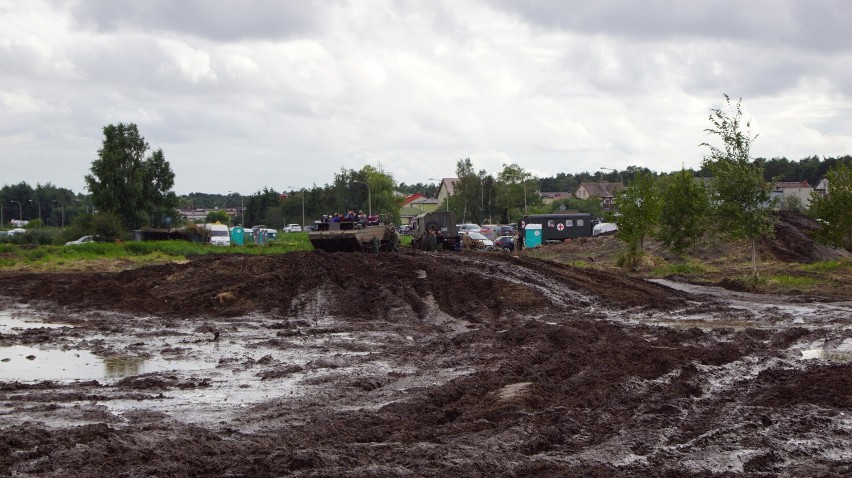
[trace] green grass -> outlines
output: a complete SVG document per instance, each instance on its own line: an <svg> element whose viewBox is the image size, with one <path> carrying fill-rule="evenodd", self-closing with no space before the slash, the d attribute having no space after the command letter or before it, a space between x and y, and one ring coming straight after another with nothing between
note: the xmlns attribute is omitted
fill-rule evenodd
<svg viewBox="0 0 852 478"><path fill-rule="evenodd" d="M651 275L655 277L664 277L674 275L703 274L704 273L716 272L715 268L703 263L695 261L687 261L689 262L677 263L669 263L655 267L652 272Z"/></svg>
<svg viewBox="0 0 852 478"><path fill-rule="evenodd" d="M792 276L787 274L780 275L772 275L767 278L767 282L770 284L777 284L789 287L805 287L814 286L823 282L819 280L811 277Z"/></svg>
<svg viewBox="0 0 852 478"><path fill-rule="evenodd" d="M221 247L184 241L163 241L104 243L90 243L67 246L21 246L10 244L0 244L0 268L24 268L31 267L54 270L72 267L76 264L90 262L123 260L135 263L151 263L184 260L188 257L210 254L233 254L237 253L261 255L313 250L306 233L290 233L283 237L262 245L252 244L241 246Z"/></svg>
<svg viewBox="0 0 852 478"><path fill-rule="evenodd" d="M829 260L816 262L799 266L800 269L804 271L821 272L833 272L852 269L852 261L845 259L838 259L836 260Z"/></svg>

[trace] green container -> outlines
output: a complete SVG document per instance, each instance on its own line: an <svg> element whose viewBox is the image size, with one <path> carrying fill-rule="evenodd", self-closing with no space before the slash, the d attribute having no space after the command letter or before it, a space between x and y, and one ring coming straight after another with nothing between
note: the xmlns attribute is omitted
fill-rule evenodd
<svg viewBox="0 0 852 478"><path fill-rule="evenodd" d="M526 225L524 229L524 248L531 248L539 246L542 244L542 224L531 223Z"/></svg>
<svg viewBox="0 0 852 478"><path fill-rule="evenodd" d="M244 232L245 234L244 227L236 226L231 229L230 233L231 237L231 243L240 246L244 245Z"/></svg>

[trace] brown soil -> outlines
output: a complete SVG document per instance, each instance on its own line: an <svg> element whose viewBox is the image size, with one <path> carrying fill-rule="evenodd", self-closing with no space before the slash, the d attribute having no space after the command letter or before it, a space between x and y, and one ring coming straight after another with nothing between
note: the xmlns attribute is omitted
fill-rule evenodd
<svg viewBox="0 0 852 478"><path fill-rule="evenodd" d="M92 380L0 380L0 476L329 476L850 476L852 435L852 369L845 354L852 351L852 309L848 303L803 304L780 297L727 296L717 289L679 290L619 272L566 266L534 258L500 253L423 253L409 251L379 255L311 252L271 256L215 256L115 273L0 273L0 304L8 310L74 326L0 332L0 347L88 350L103 358L191 360L212 364L206 368L158 371ZM825 355L802 361L802 350L818 347Z"/></svg>
<svg viewBox="0 0 852 478"><path fill-rule="evenodd" d="M757 284L748 284L749 288L758 292L797 295L822 300L852 300L852 267L848 266L830 271L809 269L806 265L822 261L852 261L852 252L818 243L812 238L819 225L815 220L799 214L781 211L775 226L773 238L759 240L756 244L757 272L764 279ZM705 272L692 271L672 278L681 281L740 290L752 272L752 243L745 241L733 241L709 235L700 244L681 255L673 254L652 238L645 239L644 248L647 256L643 266L630 272L638 276L651 277L655 270L667 265L694 262L705 266ZM612 233L604 236L583 238L525 252L525 254L564 264L608 270L617 273L622 271L615 263L625 247ZM800 279L794 287L779 282L778 277Z"/></svg>

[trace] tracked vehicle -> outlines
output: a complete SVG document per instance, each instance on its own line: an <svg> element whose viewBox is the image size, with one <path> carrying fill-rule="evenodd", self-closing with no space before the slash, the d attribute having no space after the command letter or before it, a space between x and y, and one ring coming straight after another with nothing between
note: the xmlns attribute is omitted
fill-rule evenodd
<svg viewBox="0 0 852 478"><path fill-rule="evenodd" d="M373 252L397 250L399 238L393 226L382 225L360 227L356 222L344 222L330 223L321 222L316 224L317 230L310 232L308 236L311 243L315 249L330 252Z"/></svg>

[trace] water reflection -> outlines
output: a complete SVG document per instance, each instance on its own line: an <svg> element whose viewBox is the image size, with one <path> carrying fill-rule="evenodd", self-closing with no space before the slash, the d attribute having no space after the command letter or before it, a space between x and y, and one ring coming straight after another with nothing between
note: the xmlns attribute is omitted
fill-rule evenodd
<svg viewBox="0 0 852 478"><path fill-rule="evenodd" d="M84 350L65 350L41 349L25 346L11 346L9 347L0 347L0 380L27 382L46 380L63 381L86 380L101 380L112 381L143 373L172 370L199 370L213 367L215 365L194 361L168 361L161 359L146 359L135 357L114 357L104 359Z"/></svg>
<svg viewBox="0 0 852 478"><path fill-rule="evenodd" d="M105 359L103 361L105 372L105 377L118 379L139 374L144 368L146 360L138 357L114 357Z"/></svg>

